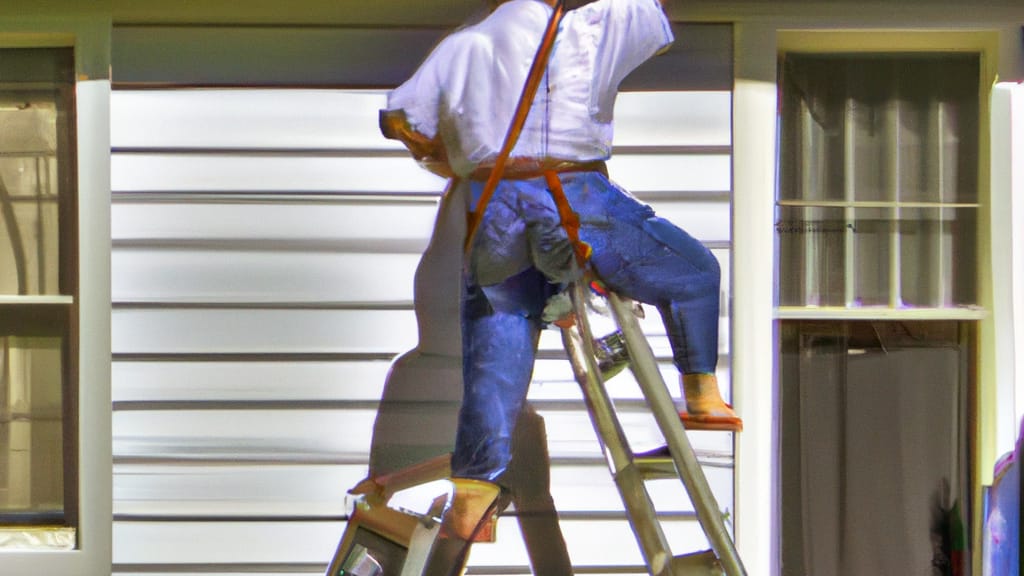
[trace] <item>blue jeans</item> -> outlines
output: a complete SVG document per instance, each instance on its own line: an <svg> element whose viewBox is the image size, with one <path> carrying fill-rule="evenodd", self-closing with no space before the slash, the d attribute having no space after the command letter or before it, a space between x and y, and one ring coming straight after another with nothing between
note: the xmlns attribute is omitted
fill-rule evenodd
<svg viewBox="0 0 1024 576"><path fill-rule="evenodd" d="M495 192L476 237L467 267L462 309L464 394L452 463L452 476L497 481L511 460L512 434L531 379L538 336L543 326L540 318L546 299L558 291L561 283L570 279L571 248L544 180L502 181ZM596 171L562 175L563 191L580 219L580 239L593 247L591 265L607 286L621 295L657 307L664 323L677 368L683 373L714 373L717 364L720 272L718 262L706 247L684 231L664 219ZM483 185L474 184L474 199Z"/></svg>

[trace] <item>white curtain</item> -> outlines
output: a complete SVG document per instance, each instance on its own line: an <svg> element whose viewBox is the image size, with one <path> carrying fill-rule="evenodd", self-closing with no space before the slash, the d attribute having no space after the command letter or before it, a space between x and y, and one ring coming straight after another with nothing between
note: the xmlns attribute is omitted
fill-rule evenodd
<svg viewBox="0 0 1024 576"><path fill-rule="evenodd" d="M966 490L965 355L957 343L955 323L858 323L802 324L790 331L789 356L783 371L784 418L788 422L783 437L784 522L783 549L793 546L784 559L784 574L825 576L894 575L949 575L954 552L961 544L955 540L957 523L966 518ZM952 510L958 499L962 505L958 521Z"/></svg>

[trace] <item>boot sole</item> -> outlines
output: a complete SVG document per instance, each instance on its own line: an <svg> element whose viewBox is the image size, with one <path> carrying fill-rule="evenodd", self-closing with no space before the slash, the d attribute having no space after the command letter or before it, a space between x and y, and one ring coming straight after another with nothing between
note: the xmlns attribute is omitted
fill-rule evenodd
<svg viewBox="0 0 1024 576"><path fill-rule="evenodd" d="M707 415L692 415L686 412L680 412L679 415L684 427L688 430L703 431L703 430L716 431L724 431L741 432L743 429L743 420L738 417Z"/></svg>

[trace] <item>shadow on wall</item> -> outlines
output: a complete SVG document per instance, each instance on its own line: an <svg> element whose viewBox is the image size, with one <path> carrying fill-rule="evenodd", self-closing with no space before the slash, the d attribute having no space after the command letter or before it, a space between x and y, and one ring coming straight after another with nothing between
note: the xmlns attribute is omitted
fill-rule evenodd
<svg viewBox="0 0 1024 576"><path fill-rule="evenodd" d="M414 302L418 326L418 346L397 358L388 375L374 427L370 455L370 477L386 474L452 451L458 412L462 396L460 307L462 252L468 202L465 187L447 190L440 203L431 240L421 259L415 274Z"/></svg>

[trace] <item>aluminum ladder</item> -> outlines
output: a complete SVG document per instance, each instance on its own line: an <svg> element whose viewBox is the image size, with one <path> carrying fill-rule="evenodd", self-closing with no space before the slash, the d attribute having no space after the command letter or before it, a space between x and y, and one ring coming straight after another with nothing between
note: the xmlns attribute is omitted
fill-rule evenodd
<svg viewBox="0 0 1024 576"><path fill-rule="evenodd" d="M746 573L713 495L660 372L653 351L641 331L632 302L608 292L607 297L612 316L624 338L630 361L629 365L666 441L672 460L641 457L631 451L612 400L606 391L594 347L594 337L588 320L587 299L591 295L583 280L571 283L570 292L575 321L571 327L562 327L562 339L577 381L581 386L588 411L632 527L651 576L719 575L742 576ZM668 475L681 479L694 506L698 520L712 548L703 552L673 556L645 483L647 479L663 478Z"/></svg>

